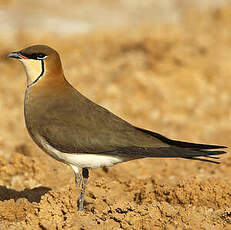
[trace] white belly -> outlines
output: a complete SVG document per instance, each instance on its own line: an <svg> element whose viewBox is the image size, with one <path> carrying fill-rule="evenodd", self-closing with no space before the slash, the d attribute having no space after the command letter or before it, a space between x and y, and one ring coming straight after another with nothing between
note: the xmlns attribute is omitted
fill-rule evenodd
<svg viewBox="0 0 231 230"><path fill-rule="evenodd" d="M47 153L53 157L58 160L66 163L72 166L75 166L81 168L96 168L106 166L112 166L115 164L120 163L126 161L130 160L129 159L116 156L104 155L98 154L94 154L68 153L61 152L53 147L43 140L41 142L43 146L43 148Z"/></svg>
<svg viewBox="0 0 231 230"><path fill-rule="evenodd" d="M58 156L61 158L66 162L77 167L82 168L96 168L106 166L114 166L112 165L125 161L121 158L112 156L103 155L91 154L70 154L62 153L61 156Z"/></svg>

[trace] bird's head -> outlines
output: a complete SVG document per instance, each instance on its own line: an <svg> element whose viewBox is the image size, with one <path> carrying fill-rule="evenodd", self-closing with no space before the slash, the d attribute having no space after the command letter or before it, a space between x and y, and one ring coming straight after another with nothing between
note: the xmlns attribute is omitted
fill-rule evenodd
<svg viewBox="0 0 231 230"><path fill-rule="evenodd" d="M27 85L30 86L34 85L42 79L54 76L63 75L61 61L58 53L53 49L47 46L43 45L34 45L17 52L13 52L8 55L8 57L13 58L15 58L21 61L24 65L27 76Z"/></svg>

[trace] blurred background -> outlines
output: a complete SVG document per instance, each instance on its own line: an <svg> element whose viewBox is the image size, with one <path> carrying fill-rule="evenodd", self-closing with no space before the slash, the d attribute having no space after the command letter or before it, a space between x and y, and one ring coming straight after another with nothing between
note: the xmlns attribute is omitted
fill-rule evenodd
<svg viewBox="0 0 231 230"><path fill-rule="evenodd" d="M99 169L93 170L88 189L87 200L91 204L88 208L98 211L97 217L91 213L73 222L78 214L71 205L57 203L58 200L76 193L72 171L68 167L53 160L36 147L28 135L24 125L23 110L23 101L26 82L25 73L20 63L6 58L9 53L34 44L46 44L57 50L61 56L66 77L81 93L135 125L158 132L171 138L203 143L217 144L229 146L231 141L231 7L231 0L161 0L122 0L62 1L0 0L0 166L0 209L1 229L13 226L28 228L33 225L36 230L40 225L48 229L70 229L82 226L86 229L96 229L99 220L101 226L125 227L133 225L137 229L141 228L148 229L151 219L154 227L174 229L190 228L195 229L225 229L230 227L231 198L230 189L231 158L229 154L222 156L221 166L183 160L144 159L122 164L106 170ZM147 208L149 213L132 216L137 222L129 225L131 216L125 215L117 221L113 221L114 216L119 208L139 204L139 208ZM36 213L33 197L41 196L44 190L32 190L42 185L50 188L54 194L46 193L44 200L35 204L42 210L52 209L52 212ZM70 225L61 226L56 220L47 220L50 215L63 207L66 206L65 214L60 213L55 217L62 219L64 215ZM105 210L105 203L100 203L104 198L108 199L107 206L114 212L105 214L103 221L101 211ZM108 198L104 192L103 184L108 183L107 191L114 195ZM152 198L157 200L154 206L147 206ZM23 198L23 205L15 202L18 198ZM153 212L157 214L159 209L159 215L148 216ZM153 183L154 191L148 185ZM121 199L129 204L120 203Z"/></svg>

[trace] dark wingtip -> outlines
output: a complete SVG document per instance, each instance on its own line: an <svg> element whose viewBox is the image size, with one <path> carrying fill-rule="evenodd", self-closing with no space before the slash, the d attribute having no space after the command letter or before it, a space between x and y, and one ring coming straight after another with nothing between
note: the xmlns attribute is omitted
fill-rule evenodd
<svg viewBox="0 0 231 230"><path fill-rule="evenodd" d="M204 144L194 143L182 141L174 140L168 138L158 133L157 133L147 130L141 128L135 127L138 130L142 132L150 135L160 140L165 143L170 144L168 145L184 148L190 148L196 150L214 149L216 149L229 148L226 146L216 145Z"/></svg>
<svg viewBox="0 0 231 230"><path fill-rule="evenodd" d="M206 157L208 156L211 157L210 155L221 155L227 153L226 151L202 151L205 153L207 152L208 154Z"/></svg>
<svg viewBox="0 0 231 230"><path fill-rule="evenodd" d="M209 163L220 164L222 163L220 162L207 159L204 159L196 157L195 158L193 157L183 157L181 158L192 160L201 161ZM212 158L211 156L210 158Z"/></svg>
<svg viewBox="0 0 231 230"><path fill-rule="evenodd" d="M229 148L226 146L214 145L210 145L214 148L212 149L216 149Z"/></svg>
<svg viewBox="0 0 231 230"><path fill-rule="evenodd" d="M209 156L205 156L208 158L215 159L220 159L220 157Z"/></svg>
<svg viewBox="0 0 231 230"><path fill-rule="evenodd" d="M228 148L228 146L220 146L220 148Z"/></svg>

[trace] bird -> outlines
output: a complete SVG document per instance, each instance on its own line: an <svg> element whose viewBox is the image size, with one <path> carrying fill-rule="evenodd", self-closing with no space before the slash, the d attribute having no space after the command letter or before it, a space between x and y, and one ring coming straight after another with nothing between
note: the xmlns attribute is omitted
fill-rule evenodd
<svg viewBox="0 0 231 230"><path fill-rule="evenodd" d="M19 59L24 66L27 77L27 82L24 101L24 114L26 127L33 141L46 153L57 160L70 166L74 172L76 185L81 187L79 198L77 202L77 207L79 211L85 210L84 205L84 199L87 182L89 175L89 169L103 167L112 166L116 164L142 158L180 158L217 163L216 159L220 158L214 155L220 155L226 153L223 149L228 147L224 146L193 143L170 139L158 133L134 126L103 107L95 103L84 96L67 81L64 74L60 57L57 51L45 45L32 45L19 51L10 53L7 57Z"/></svg>

